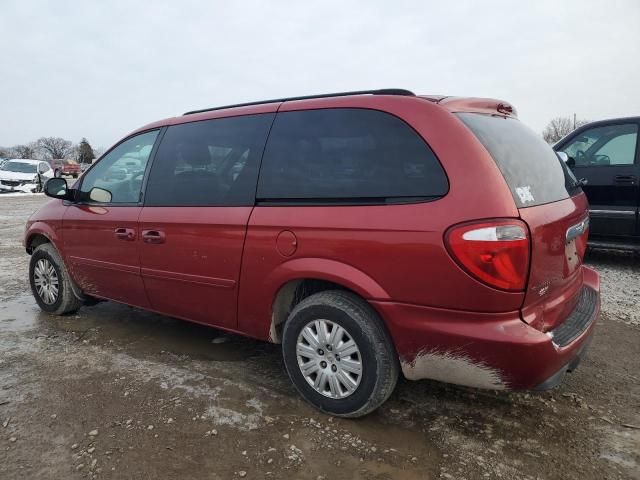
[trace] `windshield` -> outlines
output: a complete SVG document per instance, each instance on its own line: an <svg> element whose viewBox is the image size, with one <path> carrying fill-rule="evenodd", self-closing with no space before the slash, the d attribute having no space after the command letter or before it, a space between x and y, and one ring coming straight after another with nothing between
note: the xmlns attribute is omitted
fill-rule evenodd
<svg viewBox="0 0 640 480"><path fill-rule="evenodd" d="M482 143L495 161L508 185L518 208L540 205L566 199L581 191L574 177L548 144L538 135L516 119L472 113L459 113L457 115Z"/></svg>
<svg viewBox="0 0 640 480"><path fill-rule="evenodd" d="M13 172L22 173L36 173L36 164L26 163L27 162L10 161L2 166L2 170Z"/></svg>

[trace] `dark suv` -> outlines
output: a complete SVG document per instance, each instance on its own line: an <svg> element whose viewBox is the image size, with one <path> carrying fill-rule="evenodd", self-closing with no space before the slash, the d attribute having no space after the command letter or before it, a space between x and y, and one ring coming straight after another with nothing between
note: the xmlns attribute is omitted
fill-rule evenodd
<svg viewBox="0 0 640 480"><path fill-rule="evenodd" d="M544 140L518 122L512 105L491 99L417 96L405 90L378 90L275 100L196 111L145 126L117 143L70 188L62 178L47 182L46 193L54 199L29 218L24 243L31 256L30 279L34 297L44 311L63 315L99 298L116 301L282 345L286 369L301 395L318 408L336 415L358 417L375 409L393 392L400 370L408 380L432 379L488 389L544 389L554 386L577 364L592 333L599 310L599 275L582 264L588 232L587 201L575 179ZM123 175L111 173L133 157L137 166Z"/></svg>
<svg viewBox="0 0 640 480"><path fill-rule="evenodd" d="M640 197L640 150L638 146L638 132L640 125L640 117L633 117L600 121L587 124L568 135L555 145L554 149L567 155L567 163L577 178L585 179L586 183L583 187L590 204L591 229L589 245L610 248L640 250L640 223L639 219Z"/></svg>

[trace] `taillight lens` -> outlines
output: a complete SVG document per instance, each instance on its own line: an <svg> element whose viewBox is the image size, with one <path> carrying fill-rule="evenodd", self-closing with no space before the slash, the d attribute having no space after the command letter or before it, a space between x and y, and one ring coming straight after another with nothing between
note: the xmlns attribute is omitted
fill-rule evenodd
<svg viewBox="0 0 640 480"><path fill-rule="evenodd" d="M445 236L446 245L453 258L470 274L479 280L495 288L511 291L524 291L528 274L530 250L528 230L525 224L518 220L495 220L454 226L449 229Z"/></svg>

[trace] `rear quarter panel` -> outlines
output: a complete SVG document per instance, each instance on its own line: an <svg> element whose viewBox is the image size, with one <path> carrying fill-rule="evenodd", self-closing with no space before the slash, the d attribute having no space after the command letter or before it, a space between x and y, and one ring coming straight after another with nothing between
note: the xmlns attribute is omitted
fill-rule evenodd
<svg viewBox="0 0 640 480"><path fill-rule="evenodd" d="M522 304L523 294L503 292L481 284L463 271L449 256L444 245L444 232L453 224L474 219L501 217L518 217L518 212L502 176L484 148L459 120L448 111L425 99L381 96L356 97L283 103L280 111L339 107L379 109L402 118L426 140L444 167L449 179L449 193L438 201L403 205L357 206L256 206L252 212L246 238L239 297L238 329L258 338L268 338L273 302L278 291L288 281L303 278L329 279L355 291L367 299L485 312L503 312L517 310ZM276 238L284 229L293 232L297 238L297 249L293 255L285 257L276 250ZM306 258L304 270L294 267L293 263Z"/></svg>

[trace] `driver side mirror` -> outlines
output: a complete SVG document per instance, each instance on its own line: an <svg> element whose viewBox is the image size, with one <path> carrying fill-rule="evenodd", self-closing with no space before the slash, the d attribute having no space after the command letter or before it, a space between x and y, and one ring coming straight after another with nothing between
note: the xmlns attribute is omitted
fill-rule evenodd
<svg viewBox="0 0 640 480"><path fill-rule="evenodd" d="M67 185L66 179L60 178L51 178L45 183L44 190L45 195L54 198L66 200L71 200L71 192Z"/></svg>

